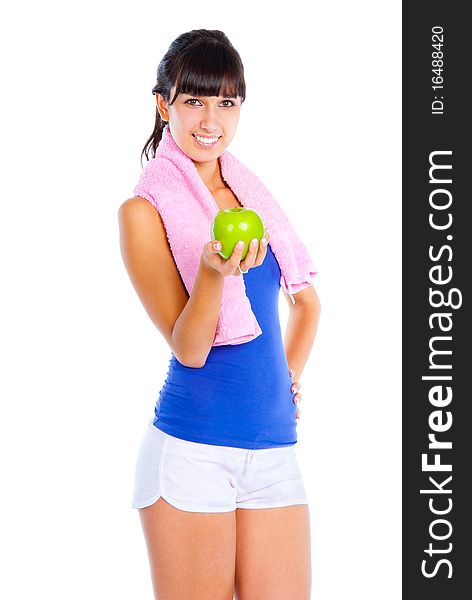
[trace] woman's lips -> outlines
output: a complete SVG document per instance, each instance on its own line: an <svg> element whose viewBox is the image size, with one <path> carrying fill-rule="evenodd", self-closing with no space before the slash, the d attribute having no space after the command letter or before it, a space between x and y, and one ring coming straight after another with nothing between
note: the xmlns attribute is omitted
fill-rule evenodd
<svg viewBox="0 0 472 600"><path fill-rule="evenodd" d="M211 148L215 146L219 141L221 136L218 137L218 141L217 139L216 142L209 144L208 143L206 144L201 142L192 134L197 144L201 147Z"/></svg>

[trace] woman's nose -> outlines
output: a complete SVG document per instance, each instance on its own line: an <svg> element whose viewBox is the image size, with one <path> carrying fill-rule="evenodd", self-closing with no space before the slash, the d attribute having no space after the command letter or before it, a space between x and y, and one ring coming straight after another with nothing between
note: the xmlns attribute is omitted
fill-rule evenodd
<svg viewBox="0 0 472 600"><path fill-rule="evenodd" d="M210 134L219 134L221 129L216 110L216 108L209 107L202 116L201 123L201 127Z"/></svg>
<svg viewBox="0 0 472 600"><path fill-rule="evenodd" d="M207 135L215 134L219 134L221 129L216 122L209 119L208 119L201 121L201 126L202 130L204 130L209 134Z"/></svg>

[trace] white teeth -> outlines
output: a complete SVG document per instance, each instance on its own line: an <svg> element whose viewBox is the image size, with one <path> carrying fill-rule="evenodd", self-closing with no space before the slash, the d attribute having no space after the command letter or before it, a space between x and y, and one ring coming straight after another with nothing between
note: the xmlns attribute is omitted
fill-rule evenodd
<svg viewBox="0 0 472 600"><path fill-rule="evenodd" d="M197 135L195 135L196 139L200 142L208 145L214 143L219 139L218 137L214 138L203 138Z"/></svg>

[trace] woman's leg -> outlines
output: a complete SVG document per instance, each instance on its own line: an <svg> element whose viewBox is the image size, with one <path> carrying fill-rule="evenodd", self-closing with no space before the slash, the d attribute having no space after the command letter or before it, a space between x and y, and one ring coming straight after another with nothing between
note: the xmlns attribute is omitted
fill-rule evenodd
<svg viewBox="0 0 472 600"><path fill-rule="evenodd" d="M309 510L308 503L277 508L236 509L236 563L235 584L236 600L310 600L311 590L311 555Z"/></svg>
<svg viewBox="0 0 472 600"><path fill-rule="evenodd" d="M153 505L139 510L140 517L148 552L155 600L233 600L235 567L236 533L235 511L216 513L188 512L175 508L161 497Z"/></svg>

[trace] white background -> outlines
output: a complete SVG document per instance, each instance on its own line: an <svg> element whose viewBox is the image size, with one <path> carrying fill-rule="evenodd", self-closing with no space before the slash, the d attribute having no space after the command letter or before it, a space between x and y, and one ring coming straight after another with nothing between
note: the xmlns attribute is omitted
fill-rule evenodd
<svg viewBox="0 0 472 600"><path fill-rule="evenodd" d="M152 599L152 590L145 546L137 511L130 506L137 451L165 375L171 352L144 310L128 278L119 250L117 211L140 177L140 152L154 126L155 100L151 93L158 64L171 42L181 33L196 28L222 29L242 56L248 90L236 136L229 149L265 182L294 224L320 271L313 281L323 306L316 342L301 379L302 396L298 454L310 499L314 600L395 600L401 597L401 403L400 386L401 372L401 6L400 2L216 2L84 1L0 2L1 108L1 233L2 285L1 336L2 356L0 442L2 466L0 596L12 600L39 597L52 599ZM280 296L280 314L283 328L288 308Z"/></svg>

